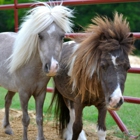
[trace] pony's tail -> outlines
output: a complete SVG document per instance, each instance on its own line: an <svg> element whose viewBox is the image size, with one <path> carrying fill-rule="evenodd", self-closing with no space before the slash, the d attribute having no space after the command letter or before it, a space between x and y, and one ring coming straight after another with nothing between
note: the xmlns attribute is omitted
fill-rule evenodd
<svg viewBox="0 0 140 140"><path fill-rule="evenodd" d="M63 97L57 89L55 86L54 91L52 98L51 103L49 107L49 111L51 111L54 104L54 118L56 122L56 127L59 132L59 133L62 137L63 134L63 131L66 127L69 122L70 118L69 113L69 111L64 101L64 98Z"/></svg>

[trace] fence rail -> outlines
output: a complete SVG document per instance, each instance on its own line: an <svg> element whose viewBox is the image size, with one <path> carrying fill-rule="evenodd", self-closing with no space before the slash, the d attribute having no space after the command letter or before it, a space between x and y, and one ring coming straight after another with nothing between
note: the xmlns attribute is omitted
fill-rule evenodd
<svg viewBox="0 0 140 140"><path fill-rule="evenodd" d="M86 33L68 33L64 36L67 38L75 38L77 36L81 36L81 37L86 35ZM140 39L140 32L134 32L132 33L136 39Z"/></svg>
<svg viewBox="0 0 140 140"><path fill-rule="evenodd" d="M64 0L63 3L63 5L80 5L95 4L107 4L111 3L109 4L113 3L111 4L116 3L121 3L136 2L140 2L140 0ZM18 4L17 0L14 0L14 4L1 5L0 8L1 9L3 10L8 9L16 9L14 8L18 9L25 8L30 8L32 6L36 6L36 4L30 3L22 3ZM63 2L59 1L54 1L53 4L60 4ZM46 3L50 4L52 2L46 2Z"/></svg>

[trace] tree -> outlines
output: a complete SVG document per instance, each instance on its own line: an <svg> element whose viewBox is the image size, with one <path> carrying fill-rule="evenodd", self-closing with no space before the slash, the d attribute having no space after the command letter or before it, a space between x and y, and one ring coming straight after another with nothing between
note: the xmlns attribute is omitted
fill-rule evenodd
<svg viewBox="0 0 140 140"><path fill-rule="evenodd" d="M139 8L140 6L140 2L136 3L135 2L131 3L127 3L111 4L105 4L91 5L77 6L71 7L75 9L75 17L76 17L74 21L75 21L76 27L75 25L75 29L79 29L77 31L81 28L80 26L84 27L91 23L91 19L98 14L100 15L109 16L107 17L112 18L113 16L113 14L116 10L119 13L121 13L126 17L130 24L131 31L136 32L137 30L137 33L139 28L140 22L140 12Z"/></svg>
<svg viewBox="0 0 140 140"><path fill-rule="evenodd" d="M0 4L1 6L4 2L4 0L0 0Z"/></svg>

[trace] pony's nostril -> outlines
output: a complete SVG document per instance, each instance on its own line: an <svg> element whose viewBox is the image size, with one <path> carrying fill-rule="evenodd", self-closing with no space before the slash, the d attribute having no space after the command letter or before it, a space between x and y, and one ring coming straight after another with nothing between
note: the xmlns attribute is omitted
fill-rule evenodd
<svg viewBox="0 0 140 140"><path fill-rule="evenodd" d="M45 64L45 71L48 72L49 72L49 64Z"/></svg>
<svg viewBox="0 0 140 140"><path fill-rule="evenodd" d="M111 101L111 97L109 97L108 101L110 102Z"/></svg>
<svg viewBox="0 0 140 140"><path fill-rule="evenodd" d="M119 102L119 106L123 104L124 101L122 97Z"/></svg>

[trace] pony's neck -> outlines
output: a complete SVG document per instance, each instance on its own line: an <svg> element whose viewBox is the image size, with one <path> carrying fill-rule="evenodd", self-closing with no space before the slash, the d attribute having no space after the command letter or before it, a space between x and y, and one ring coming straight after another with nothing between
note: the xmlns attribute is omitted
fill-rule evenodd
<svg viewBox="0 0 140 140"><path fill-rule="evenodd" d="M30 59L28 62L23 65L24 66L18 67L20 68L16 70L19 71L23 71L25 68L25 70L29 69L33 72L31 73L35 73L37 74L39 73L37 72L42 70L42 65L39 53L37 51Z"/></svg>

